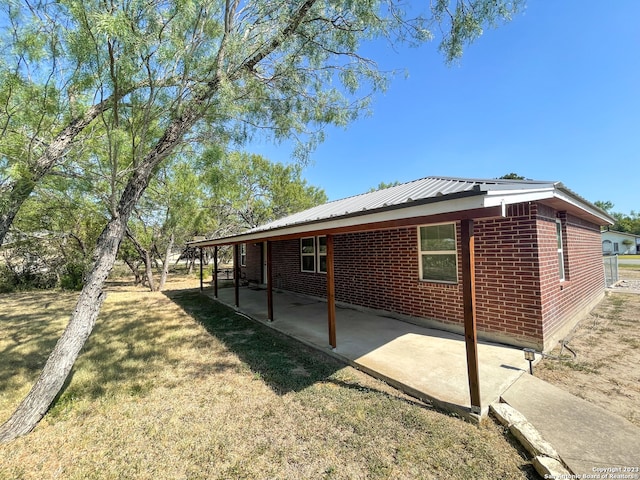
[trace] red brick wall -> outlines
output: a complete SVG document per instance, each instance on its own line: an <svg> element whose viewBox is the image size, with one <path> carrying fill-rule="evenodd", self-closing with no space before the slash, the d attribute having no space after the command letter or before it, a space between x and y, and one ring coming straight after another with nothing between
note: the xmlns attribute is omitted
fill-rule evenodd
<svg viewBox="0 0 640 480"><path fill-rule="evenodd" d="M541 317L542 304L539 292L539 268L537 232L537 204L519 204L508 207L507 218L476 222L475 256L476 262L476 312L478 329L497 333L517 340L517 344L529 344L533 339L536 346L542 347L542 335L543 331Z"/></svg>
<svg viewBox="0 0 640 480"><path fill-rule="evenodd" d="M262 283L263 278L262 275L262 242L258 243L246 243L246 266L241 267L241 277L242 279L252 283Z"/></svg>
<svg viewBox="0 0 640 480"><path fill-rule="evenodd" d="M567 322L575 311L587 305L600 295L604 286L599 228L571 216L566 217L566 282L559 282L554 215L563 215L547 207L533 203L508 206L507 218L475 222L476 295L476 314L479 333L509 343L543 348L546 336ZM365 307L395 312L413 317L432 319L460 327L463 323L462 286L419 281L418 228L411 227L389 230L334 236L336 300ZM326 274L300 272L300 240L273 242L274 287L319 297L326 297ZM461 262L458 258L458 279L462 279ZM460 229L457 225L458 249L460 253Z"/></svg>
<svg viewBox="0 0 640 480"><path fill-rule="evenodd" d="M336 300L372 308L396 312L411 316L436 319L451 323L460 323L463 317L461 285L424 282L419 280L419 265L417 229L413 227L381 231L336 236L334 241L335 249ZM462 265L458 264L459 278Z"/></svg>
<svg viewBox="0 0 640 480"><path fill-rule="evenodd" d="M326 275L321 273L301 272L300 245L300 240L279 241L274 242L272 249L273 280L275 288L293 291L299 293L320 297L326 297Z"/></svg>
<svg viewBox="0 0 640 480"><path fill-rule="evenodd" d="M541 266L545 267L541 276L541 295L543 302L542 317L546 348L554 347L550 342L555 333L560 333L576 321L575 315L588 308L603 295L604 283L601 248L601 236L599 227L564 212L556 212L549 208L541 208L538 225ZM556 218L560 218L563 226L563 241L565 264L565 282L559 280L556 239Z"/></svg>

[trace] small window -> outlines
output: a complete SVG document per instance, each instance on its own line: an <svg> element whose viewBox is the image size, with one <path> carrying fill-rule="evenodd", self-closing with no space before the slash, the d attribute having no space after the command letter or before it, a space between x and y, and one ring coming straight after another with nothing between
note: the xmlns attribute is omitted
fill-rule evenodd
<svg viewBox="0 0 640 480"><path fill-rule="evenodd" d="M318 253L318 272L323 273L327 273L327 249L326 236L317 237Z"/></svg>
<svg viewBox="0 0 640 480"><path fill-rule="evenodd" d="M240 245L240 265L242 266L246 266L246 244L244 243Z"/></svg>
<svg viewBox="0 0 640 480"><path fill-rule="evenodd" d="M556 222L557 247L558 260L559 264L559 278L561 282L565 280L564 253L562 235L562 223L560 219L557 219Z"/></svg>
<svg viewBox="0 0 640 480"><path fill-rule="evenodd" d="M454 222L448 224L432 225L419 227L420 271L420 280L451 283L457 283L457 253L456 230Z"/></svg>
<svg viewBox="0 0 640 480"><path fill-rule="evenodd" d="M315 237L307 237L301 239L300 245L301 251L301 270L304 272L315 272L315 261L316 257L315 242Z"/></svg>

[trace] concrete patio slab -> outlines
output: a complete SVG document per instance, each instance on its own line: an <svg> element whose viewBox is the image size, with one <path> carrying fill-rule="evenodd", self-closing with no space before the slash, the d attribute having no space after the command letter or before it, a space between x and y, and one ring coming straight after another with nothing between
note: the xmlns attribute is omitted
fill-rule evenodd
<svg viewBox="0 0 640 480"><path fill-rule="evenodd" d="M327 303L319 299L300 296L284 292L274 292L274 322L267 322L267 300L265 291L243 287L240 291L240 306L239 311L313 347L318 348L418 398L471 419L478 419L471 411L467 372L465 341L462 335L416 325L386 316L345 306L338 307L336 312L337 346L334 350L328 344ZM521 349L503 345L480 341L478 347L482 416L487 415L489 405L493 402L529 368ZM234 304L234 288L219 289L218 300L230 306ZM205 289L204 293L213 297L213 290Z"/></svg>

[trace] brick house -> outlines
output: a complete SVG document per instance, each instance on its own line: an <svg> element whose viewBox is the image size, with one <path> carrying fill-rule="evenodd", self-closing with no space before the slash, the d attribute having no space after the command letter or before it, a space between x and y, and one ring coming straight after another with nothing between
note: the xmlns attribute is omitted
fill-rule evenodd
<svg viewBox="0 0 640 480"><path fill-rule="evenodd" d="M327 299L330 343L335 347L335 326L332 338L331 324L335 322L335 301L426 326L467 334L471 331L480 338L507 344L549 350L573 328L579 319L602 299L604 288L600 227L614 222L606 213L557 182L505 180L489 180L431 177L329 203L283 218L236 236L198 241L191 244L202 248L235 245L236 276L246 282L264 286L268 291L269 318L273 319L272 289L278 289Z"/></svg>

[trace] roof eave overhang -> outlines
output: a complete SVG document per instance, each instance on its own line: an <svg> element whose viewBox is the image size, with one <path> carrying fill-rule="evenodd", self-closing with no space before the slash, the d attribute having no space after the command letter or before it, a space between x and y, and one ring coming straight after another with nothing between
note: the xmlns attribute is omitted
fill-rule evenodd
<svg viewBox="0 0 640 480"><path fill-rule="evenodd" d="M600 226L610 225L615 223L614 219L603 211L585 201L571 192L556 186L548 188L544 188L532 190L525 192L496 190L487 192L487 206L498 204L509 204L534 201L542 203L560 211L566 211L577 217Z"/></svg>
<svg viewBox="0 0 640 480"><path fill-rule="evenodd" d="M393 228L403 226L467 219L495 218L505 215L501 206L487 208L484 204L484 192L472 191L464 194L456 194L452 198L447 196L404 204L381 208L374 211L364 211L336 217L313 221L266 230L249 232L228 237L190 242L189 246L219 246L246 242L299 237L309 235L347 233Z"/></svg>
<svg viewBox="0 0 640 480"><path fill-rule="evenodd" d="M228 237L190 242L189 246L202 247L227 245L239 243L291 238L324 234L349 233L457 220L497 218L506 216L506 205L530 202L540 202L561 211L566 211L578 217L597 225L613 224L614 220L604 212L590 205L570 192L558 187L558 184L549 184L539 188L521 189L505 189L499 188L477 189L448 196L436 197L368 211L359 212L270 229L256 230Z"/></svg>

